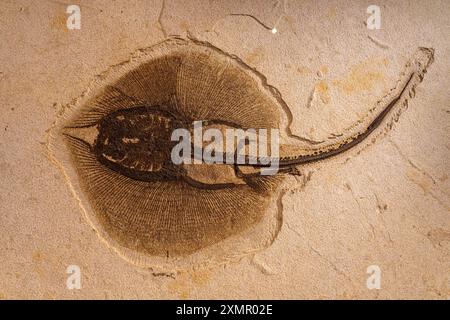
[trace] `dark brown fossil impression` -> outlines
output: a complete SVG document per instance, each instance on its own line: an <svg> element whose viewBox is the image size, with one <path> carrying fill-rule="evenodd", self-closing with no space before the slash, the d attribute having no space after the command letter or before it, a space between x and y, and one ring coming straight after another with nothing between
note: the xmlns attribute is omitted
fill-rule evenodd
<svg viewBox="0 0 450 320"><path fill-rule="evenodd" d="M237 59L208 44L192 40L173 38L148 49L137 52L129 61L113 67L98 77L82 96L64 109L51 131L50 150L53 158L63 170L88 219L103 239L123 256L136 264L147 266L202 260L218 261L241 256L268 246L275 237L280 225L280 216L274 203L284 176L298 165L331 157L349 149L363 140L384 122L388 121L386 115L405 106L433 58L432 49L420 48L406 67L395 88L375 107L370 109L365 121L353 131L346 132L339 141L310 145L297 140L289 134L289 111L277 91L266 83L264 77ZM260 174L260 158L253 165L215 164L174 164L171 160L171 151L177 142L171 140L172 131L179 128L192 129L192 122L202 120L207 127L221 129L227 128L280 130L279 174L266 176Z"/></svg>

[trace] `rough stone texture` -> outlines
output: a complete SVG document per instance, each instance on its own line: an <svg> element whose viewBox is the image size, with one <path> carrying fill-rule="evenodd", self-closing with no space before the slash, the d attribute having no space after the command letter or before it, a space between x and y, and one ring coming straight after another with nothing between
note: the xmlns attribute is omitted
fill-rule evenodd
<svg viewBox="0 0 450 320"><path fill-rule="evenodd" d="M450 292L450 138L450 41L450 9L448 1L378 1L382 16L381 30L369 30L365 27L367 2L317 1L247 1L243 3L227 1L145 1L81 1L82 30L67 30L66 4L55 1L3 1L0 5L0 104L2 108L0 150L1 193L0 198L0 299L27 298L414 298L450 298ZM280 201L284 216L282 229L275 242L264 252L218 269L190 271L169 277L157 275L129 264L101 242L83 217L59 169L49 161L45 134L63 105L80 95L95 75L126 59L137 49L150 46L170 35L185 36L189 33L239 57L266 76L270 84L278 88L293 114L292 132L312 140L322 140L354 123L394 84L402 67L418 46L435 48L435 61L406 110L388 134L357 154L309 166L303 171L311 173L310 179L294 179ZM82 273L82 290L68 290L66 268L72 264L80 265ZM377 264L382 270L381 290L367 290L367 268ZM277 33L273 34L252 18L230 14L251 14L271 29L276 24Z"/></svg>

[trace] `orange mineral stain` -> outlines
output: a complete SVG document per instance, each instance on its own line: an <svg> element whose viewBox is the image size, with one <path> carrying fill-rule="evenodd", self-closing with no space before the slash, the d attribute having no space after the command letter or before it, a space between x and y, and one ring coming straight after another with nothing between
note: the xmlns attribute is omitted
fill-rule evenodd
<svg viewBox="0 0 450 320"><path fill-rule="evenodd" d="M330 98L329 91L329 87L326 81L322 80L316 84L315 91L320 99L324 104L329 104L331 99Z"/></svg>
<svg viewBox="0 0 450 320"><path fill-rule="evenodd" d="M67 23L67 16L64 14L59 14L55 16L54 16L50 22L50 24L52 28L57 30L60 31L68 32Z"/></svg>
<svg viewBox="0 0 450 320"><path fill-rule="evenodd" d="M354 65L346 77L342 79L334 80L333 83L335 85L346 94L356 94L363 91L368 91L372 89L380 82L384 83L386 77L383 71L382 71L384 67L386 67L388 63L387 59L374 58L376 59L370 59L364 62Z"/></svg>

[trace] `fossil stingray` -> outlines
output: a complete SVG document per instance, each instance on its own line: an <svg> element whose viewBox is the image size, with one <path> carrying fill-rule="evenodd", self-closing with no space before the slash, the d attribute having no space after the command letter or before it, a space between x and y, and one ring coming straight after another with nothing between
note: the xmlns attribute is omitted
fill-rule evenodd
<svg viewBox="0 0 450 320"><path fill-rule="evenodd" d="M110 68L106 73L99 75L83 95L64 109L51 131L50 151L54 159L63 170L88 219L103 239L125 258L139 265L166 268L194 263L225 261L268 246L275 237L280 227L280 215L274 201L284 177L299 165L335 156L359 144L376 129L392 122L388 115L397 113L405 106L433 59L433 49L419 48L412 60L408 62L396 86L356 125L339 139L315 145L301 142L289 133L290 114L278 91L267 84L263 76L239 60L206 43L197 41L172 38L148 49L139 51L128 61ZM245 128L279 129L282 135L278 159L280 167L279 175L265 176L259 174L261 164L247 165L208 164L178 165L171 164L170 151L174 145L170 138L175 128L189 128L194 120L203 120L209 127L221 129L228 127Z"/></svg>

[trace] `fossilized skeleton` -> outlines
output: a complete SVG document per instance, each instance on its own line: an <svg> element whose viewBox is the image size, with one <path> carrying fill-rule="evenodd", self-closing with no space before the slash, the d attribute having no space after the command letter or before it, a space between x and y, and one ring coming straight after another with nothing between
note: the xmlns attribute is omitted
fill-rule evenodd
<svg viewBox="0 0 450 320"><path fill-rule="evenodd" d="M277 91L266 83L264 77L235 57L231 56L208 44L192 40L170 39L154 47L137 53L130 61L117 66L104 75L99 76L89 90L79 99L65 109L51 132L51 154L66 174L89 219L101 236L123 256L136 263L147 266L190 256L226 260L235 253L243 254L266 247L275 238L279 222L278 214L268 214L273 200L285 174L295 171L296 166L335 156L359 144L378 128L384 128L390 123L386 118L406 105L433 59L433 49L419 48L404 70L396 86L368 113L367 117L346 135L329 143L310 145L302 144L288 133L289 122L288 109ZM171 163L170 152L175 143L169 138L175 128L191 128L192 121L204 120L207 126L221 130L229 127L279 129L285 134L277 160L281 170L276 176L260 176L260 169L267 161L257 160L255 164L207 164L175 165Z"/></svg>

